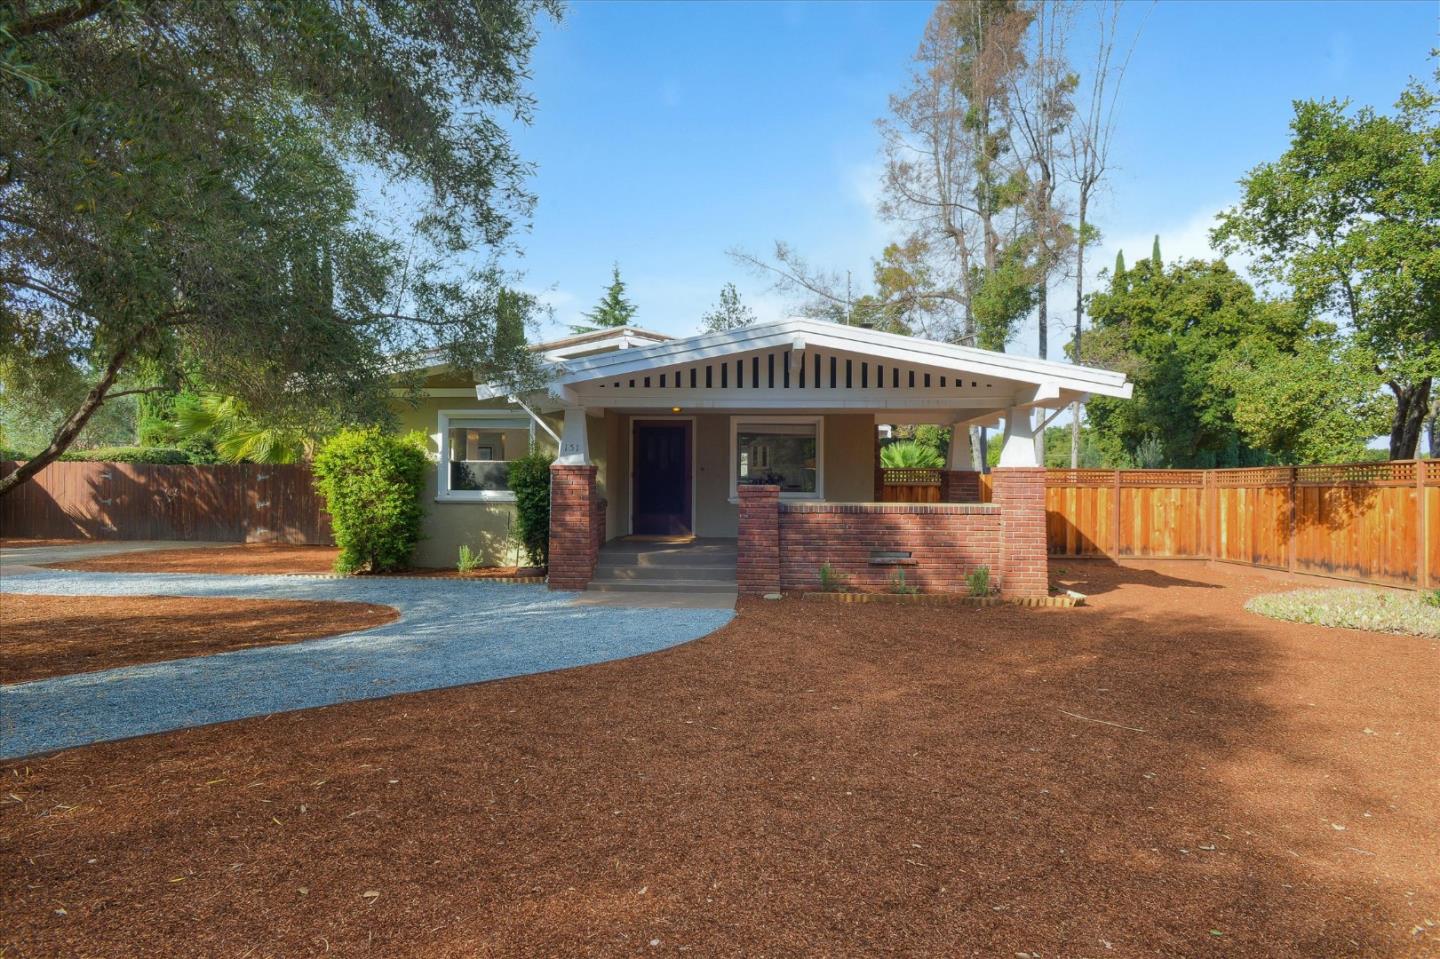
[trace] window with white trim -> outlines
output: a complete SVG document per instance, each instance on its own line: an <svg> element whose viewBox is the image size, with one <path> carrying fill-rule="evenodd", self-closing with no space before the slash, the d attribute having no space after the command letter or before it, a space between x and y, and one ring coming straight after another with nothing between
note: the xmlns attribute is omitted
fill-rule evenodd
<svg viewBox="0 0 1440 959"><path fill-rule="evenodd" d="M509 462L524 456L530 448L533 438L533 424L528 416L507 411L446 411L441 413L439 423L440 455L437 496L442 499L494 501L513 501L514 497L508 486Z"/></svg>
<svg viewBox="0 0 1440 959"><path fill-rule="evenodd" d="M781 496L788 498L821 498L823 494L823 477L821 460L823 421L820 417L783 418L779 417L734 417L731 421L731 492L734 497L740 485L775 485L780 487Z"/></svg>

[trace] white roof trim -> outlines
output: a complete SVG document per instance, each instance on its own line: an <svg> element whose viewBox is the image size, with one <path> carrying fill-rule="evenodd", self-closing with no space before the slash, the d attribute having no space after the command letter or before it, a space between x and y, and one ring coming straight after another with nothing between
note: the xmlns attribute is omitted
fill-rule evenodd
<svg viewBox="0 0 1440 959"><path fill-rule="evenodd" d="M569 386L665 366L690 363L757 350L784 347L846 351L896 361L979 374L1011 381L1129 399L1133 390L1123 374L1101 369L1065 364L803 318L793 318L716 333L704 334L620 351L566 360L556 365L555 385Z"/></svg>

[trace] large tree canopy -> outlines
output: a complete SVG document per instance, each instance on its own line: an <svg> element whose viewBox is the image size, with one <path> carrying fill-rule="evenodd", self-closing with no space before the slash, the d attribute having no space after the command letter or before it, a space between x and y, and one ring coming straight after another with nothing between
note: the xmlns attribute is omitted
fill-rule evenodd
<svg viewBox="0 0 1440 959"><path fill-rule="evenodd" d="M544 0L206 2L202 0L31 0L0 8L0 245L0 365L7 397L43 390L74 405L46 451L0 483L1 494L58 456L101 405L127 392L168 386L187 375L261 413L323 408L355 420L381 417L394 374L439 349L452 362L481 369L493 361L501 289L492 258L529 210L525 166L513 151L504 124L528 119L531 104L523 88L537 15L557 8ZM402 238L385 234L360 202L360 180L399 187L411 219Z"/></svg>
<svg viewBox="0 0 1440 959"><path fill-rule="evenodd" d="M1132 400L1094 399L1088 406L1097 445L1107 461L1118 464L1199 467L1251 465L1271 458L1249 444L1235 422L1235 395L1230 383L1218 374L1222 366L1243 343L1249 348L1291 353L1311 332L1311 323L1288 303L1260 300L1248 283L1221 262L1190 261L1157 268L1144 259L1127 272L1111 278L1110 290L1093 294L1089 307L1095 328L1087 336L1086 361L1124 372L1136 386Z"/></svg>
<svg viewBox="0 0 1440 959"><path fill-rule="evenodd" d="M1258 270L1288 287L1297 305L1308 312L1336 314L1357 346L1373 354L1377 382L1386 384L1396 399L1390 431L1390 456L1396 458L1413 457L1430 404L1432 380L1440 374L1440 153L1440 105L1436 91L1414 82L1401 96L1393 116L1380 115L1368 107L1348 114L1347 104L1331 100L1296 102L1290 147L1277 161L1256 167L1240 182L1245 192L1239 206L1222 215L1214 237L1227 248L1254 252Z"/></svg>

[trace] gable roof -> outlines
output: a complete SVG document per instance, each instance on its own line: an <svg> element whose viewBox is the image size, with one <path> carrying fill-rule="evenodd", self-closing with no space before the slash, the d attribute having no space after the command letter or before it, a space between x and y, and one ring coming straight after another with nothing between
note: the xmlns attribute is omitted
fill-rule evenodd
<svg viewBox="0 0 1440 959"><path fill-rule="evenodd" d="M1129 398L1133 388L1121 373L957 345L806 318L790 318L720 332L673 339L651 345L555 361L552 381L562 388L657 368L779 347L846 352L935 368L1095 395Z"/></svg>

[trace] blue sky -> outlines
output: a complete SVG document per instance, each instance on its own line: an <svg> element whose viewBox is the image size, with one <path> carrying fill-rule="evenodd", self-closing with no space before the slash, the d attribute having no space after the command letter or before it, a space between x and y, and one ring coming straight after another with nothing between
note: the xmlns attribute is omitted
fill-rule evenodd
<svg viewBox="0 0 1440 959"><path fill-rule="evenodd" d="M763 319L784 316L790 303L725 255L734 246L764 253L777 238L790 242L814 264L869 277L871 260L895 232L874 213L881 166L875 120L885 114L888 95L902 88L931 3L675 3L573 2L562 24L546 26L533 62L534 124L516 133L516 147L539 168L530 185L540 200L518 262L527 290L543 291L557 318L543 332L556 334L596 302L617 260L639 310L637 324L675 334L694 332L724 282L733 281ZM1215 212L1237 198L1236 178L1285 149L1291 99L1335 96L1388 109L1409 77L1429 72L1428 52L1437 42L1437 6L1434 2L1282 3L1131 2L1129 30L1144 26L1126 77L1108 187L1095 218L1106 239L1094 262L1108 265L1121 245L1132 261L1149 253L1151 235L1159 232L1166 259L1207 253L1206 231ZM1035 332L1029 327L1010 349L1033 354Z"/></svg>

